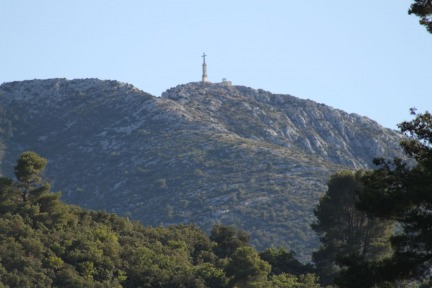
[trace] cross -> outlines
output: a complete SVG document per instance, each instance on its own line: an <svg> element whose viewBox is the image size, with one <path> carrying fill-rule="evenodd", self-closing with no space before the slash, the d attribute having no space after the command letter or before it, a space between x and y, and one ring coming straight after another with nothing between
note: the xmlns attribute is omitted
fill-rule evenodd
<svg viewBox="0 0 432 288"><path fill-rule="evenodd" d="M204 52L202 56L203 58L204 63L203 61L204 64L205 62L205 57L207 56Z"/></svg>

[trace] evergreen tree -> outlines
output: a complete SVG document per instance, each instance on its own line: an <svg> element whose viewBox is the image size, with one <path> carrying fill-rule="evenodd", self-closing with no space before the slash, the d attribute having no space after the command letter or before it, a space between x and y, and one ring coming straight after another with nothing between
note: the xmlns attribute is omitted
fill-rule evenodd
<svg viewBox="0 0 432 288"><path fill-rule="evenodd" d="M274 249L276 248L269 248L260 253L261 259L267 262L271 265L271 275L278 275L284 273L292 274L297 276L303 274L312 273L314 270L311 264L303 264L295 258L295 253L291 251L289 252L284 248Z"/></svg>
<svg viewBox="0 0 432 288"><path fill-rule="evenodd" d="M416 117L411 121L407 121L398 125L401 130L407 137L401 144L407 156L415 160L415 165L411 167L399 159L388 161L376 158L375 162L378 166L377 170L366 178L366 188L360 195L359 208L378 218L397 220L401 225L402 231L392 237L391 241L394 252L392 258L376 265L368 277L375 277L375 283L400 279L411 279L416 278L425 279L430 278L432 266L432 117L430 113L417 114L413 108L412 113ZM364 266L356 265L365 271ZM357 270L351 269L353 273Z"/></svg>
<svg viewBox="0 0 432 288"><path fill-rule="evenodd" d="M22 198L25 202L29 193L33 190L39 188L42 183L42 179L40 174L43 172L47 163L47 159L40 156L36 153L31 151L27 151L22 153L17 161L17 165L15 167L15 174L16 178L19 182L22 190Z"/></svg>
<svg viewBox="0 0 432 288"><path fill-rule="evenodd" d="M270 271L272 267L267 262L260 259L259 255L255 249L251 247L247 246L242 246L237 249L233 254L231 259L226 267L227 275L231 277L231 283L232 287L245 288L250 288L254 287L259 288L268 286L267 278Z"/></svg>
<svg viewBox="0 0 432 288"><path fill-rule="evenodd" d="M419 17L420 17L420 21L419 22L420 24L425 26L430 33L432 33L432 0L415 0L413 4L411 4L411 6L408 12L410 14L414 14Z"/></svg>
<svg viewBox="0 0 432 288"><path fill-rule="evenodd" d="M229 257L241 246L248 245L249 239L249 235L243 231L240 230L234 227L221 225L215 225L211 232L210 239L218 244L215 248L215 253L218 257L222 258Z"/></svg>
<svg viewBox="0 0 432 288"><path fill-rule="evenodd" d="M363 189L363 184L362 179L366 173L359 171L355 173L348 171L343 171L333 175L328 182L328 189L326 193L320 200L314 212L317 219L312 225L312 229L319 235L321 244L320 249L313 253L313 260L315 264L322 284L331 284L335 275L340 269L338 260L354 254L368 260L382 259L390 250L389 238L392 227L391 223L387 221L381 221L377 219L370 219L365 212L360 211L355 207L357 199L356 192Z"/></svg>

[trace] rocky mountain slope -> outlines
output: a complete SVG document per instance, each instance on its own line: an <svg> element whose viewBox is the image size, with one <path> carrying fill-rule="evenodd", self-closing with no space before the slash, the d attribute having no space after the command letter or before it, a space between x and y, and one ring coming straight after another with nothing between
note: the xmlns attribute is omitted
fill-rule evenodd
<svg viewBox="0 0 432 288"><path fill-rule="evenodd" d="M53 189L63 191L63 200L85 207L119 213L152 225L164 225L176 223L194 223L208 230L215 223L232 224L249 232L253 243L259 248L282 245L296 251L302 258L308 255L318 242L308 225L314 220L312 211L319 198L325 192L327 178L338 169L370 168L372 158L376 156L392 157L402 155L398 145L401 136L367 118L337 110L325 105L287 95L279 95L246 87L207 83L190 83L169 89L160 97L154 97L127 84L115 81L50 79L5 83L0 86L0 146L1 172L11 177L15 160L25 150L35 151L49 160L46 175L53 184Z"/></svg>

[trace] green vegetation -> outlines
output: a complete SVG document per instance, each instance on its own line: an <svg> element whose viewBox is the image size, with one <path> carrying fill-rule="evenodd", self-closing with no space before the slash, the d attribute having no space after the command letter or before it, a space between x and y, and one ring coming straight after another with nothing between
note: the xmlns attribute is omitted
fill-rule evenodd
<svg viewBox="0 0 432 288"><path fill-rule="evenodd" d="M401 143L407 156L415 160L415 166L409 165L398 159L387 161L383 159L376 159L377 169L365 179L366 188L363 193L359 193L360 199L358 206L373 217L380 219L388 219L397 221L401 226L401 231L392 236L391 241L394 252L391 257L383 261L368 263L361 258L351 262L346 274L340 279L344 280L348 273L360 277L368 276L371 287L377 283L411 280L416 279L428 279L432 285L430 270L432 263L432 193L432 117L430 113L417 114L413 108L411 113L416 117L411 121L407 121L399 124L399 128L409 138Z"/></svg>
<svg viewBox="0 0 432 288"><path fill-rule="evenodd" d="M339 270L337 263L340 258L349 256L353 254L359 255L367 260L379 260L390 254L390 247L389 238L393 230L392 222L378 219L370 219L365 212L355 209L357 194L363 190L363 179L367 173L360 171L355 173L348 171L343 171L333 175L328 182L328 189L325 195L321 199L314 212L317 220L312 226L313 229L320 237L321 246L319 250L313 253L313 260L317 268L322 283L329 284L333 282L333 278Z"/></svg>
<svg viewBox="0 0 432 288"><path fill-rule="evenodd" d="M303 264L295 258L295 253L284 248L269 248L260 252L251 246L249 234L231 226L215 225L209 235L194 225L176 225L165 227L147 227L123 217L112 214L87 210L60 202L61 193L51 193L49 183L42 177L47 160L32 152L25 152L20 155L14 170L16 181L5 177L0 177L0 287L239 287L280 287L317 288L321 285L337 285L331 287L420 287L416 279L428 280L432 257L431 225L430 216L432 182L432 116L428 112L416 115L414 120L400 124L401 131L409 138L401 143L407 155L415 160L415 165L409 165L398 159L391 161L376 159L377 169L373 171L342 171L334 174L328 182L328 189L314 210L316 221L311 225L321 240L320 249L313 254L314 264ZM163 189L169 183L163 178L154 178L154 189ZM224 188L234 200L244 197L241 189L237 192ZM163 212L170 218L176 217L174 208L168 204ZM193 172L201 177L206 177L205 172ZM262 217L279 217L263 213ZM398 223L398 229L393 229L393 222ZM192 203L184 201L184 209Z"/></svg>
<svg viewBox="0 0 432 288"><path fill-rule="evenodd" d="M313 256L317 271L321 279L321 284L334 283L337 287L356 288L383 287L431 287L432 283L431 269L432 263L432 133L432 115L428 112L417 114L412 108L413 120L398 125L407 138L401 144L407 156L416 161L405 162L397 158L391 161L380 158L374 159L377 169L373 171L341 172L332 176L328 185L328 190L315 209L317 220L311 227L320 235L321 247ZM392 230L392 223L397 223L396 228Z"/></svg>
<svg viewBox="0 0 432 288"><path fill-rule="evenodd" d="M425 26L430 33L432 33L432 1L430 0L415 0L413 4L411 6L409 10L409 14L413 14L421 18L419 22L420 24Z"/></svg>
<svg viewBox="0 0 432 288"><path fill-rule="evenodd" d="M42 179L40 176L41 171L44 169L48 161L33 152L23 152L17 162L15 169L15 175L17 179L22 190L22 197L24 202L25 202L30 191L34 194L37 186L40 186Z"/></svg>
<svg viewBox="0 0 432 288"><path fill-rule="evenodd" d="M49 185L41 176L47 160L32 152L25 152L20 157L15 168L16 182L4 177L0 178L0 287L219 287L285 287L310 288L319 287L316 276L310 273L310 267L304 266L294 259L294 254L283 250L269 250L260 254L249 245L249 235L232 227L214 226L210 237L195 226L146 227L139 223L108 213L85 210L75 206L63 204L60 200L60 193L52 193ZM295 270L284 270L283 262L294 263ZM270 263L275 263L274 269Z"/></svg>

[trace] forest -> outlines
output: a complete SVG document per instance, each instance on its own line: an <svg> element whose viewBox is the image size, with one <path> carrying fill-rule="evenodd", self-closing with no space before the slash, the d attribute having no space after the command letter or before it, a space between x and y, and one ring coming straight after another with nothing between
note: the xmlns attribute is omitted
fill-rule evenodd
<svg viewBox="0 0 432 288"><path fill-rule="evenodd" d="M28 151L21 154L15 167L16 182L4 177L0 179L0 287L320 287L310 265L303 265L294 258L294 254L283 249L270 248L260 253L249 245L249 235L232 227L222 226L214 226L210 236L192 225L179 225L167 227L146 227L139 223L111 214L87 210L60 202L60 193L50 192L50 185L41 175L47 163L46 159L33 152Z"/></svg>
<svg viewBox="0 0 432 288"><path fill-rule="evenodd" d="M52 193L49 182L42 176L48 160L29 150L21 154L14 169L16 180L0 177L0 287L294 287L298 288L335 287L428 287L432 284L430 272L432 257L432 212L432 115L428 112L418 114L415 109L411 109L413 120L399 124L400 130L407 137L400 144L411 161L375 159L376 169L371 171L340 171L329 178L327 191L314 210L316 221L311 224L321 241L319 249L313 253L312 263L304 264L295 259L295 251L288 251L282 247L258 251L250 245L248 234L231 226L215 225L209 235L192 225L176 225L165 227L148 227L123 217L100 211L92 211L60 202L61 193Z"/></svg>

